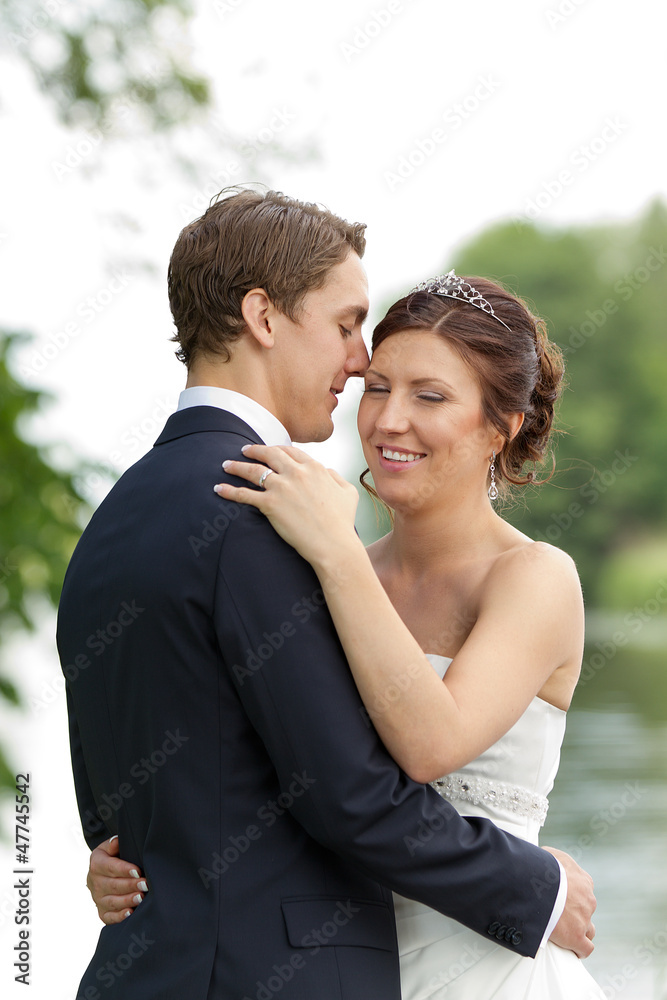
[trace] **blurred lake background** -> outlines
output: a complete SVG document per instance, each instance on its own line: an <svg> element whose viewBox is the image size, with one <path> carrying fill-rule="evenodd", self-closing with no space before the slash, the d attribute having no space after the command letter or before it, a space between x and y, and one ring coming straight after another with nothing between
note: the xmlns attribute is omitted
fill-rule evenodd
<svg viewBox="0 0 667 1000"><path fill-rule="evenodd" d="M564 353L569 382L560 408L556 474L549 484L526 491L502 512L523 531L566 549L577 560L587 605L587 649L542 841L567 850L594 876L598 900L596 949L588 964L610 999L667 1000L667 266L667 177L664 166L662 65L667 9L637 0L630 19L621 0L517 0L510 13L492 0L473 0L464 11L440 0L315 5L307 0L89 0L10 0L0 8L3 54L0 65L3 201L0 211L0 260L4 281L0 313L0 698L0 821L0 994L23 996L14 978L14 777L31 772L31 859L34 865L32 998L71 1000L99 930L85 885L88 856L80 831L71 781L63 683L53 644L54 612L69 554L91 513L121 473L151 447L178 398L185 374L174 358L164 276L176 235L227 184L259 181L368 223L367 267L372 306L367 335L390 303L419 281L450 269L498 278L530 302ZM351 384L340 401L332 440L307 450L355 482L363 466L353 423L360 390ZM359 510L359 533L368 542L378 533L374 512L364 497Z"/></svg>
<svg viewBox="0 0 667 1000"><path fill-rule="evenodd" d="M610 997L663 998L667 993L667 840L664 829L667 810L667 687L664 652L667 641L664 635L655 648L630 647L621 651L577 691L570 711L560 770L550 800L550 807L541 842L563 848L593 875L599 904L594 920L597 929L596 950L586 964ZM594 656L595 646L590 646L586 656Z"/></svg>

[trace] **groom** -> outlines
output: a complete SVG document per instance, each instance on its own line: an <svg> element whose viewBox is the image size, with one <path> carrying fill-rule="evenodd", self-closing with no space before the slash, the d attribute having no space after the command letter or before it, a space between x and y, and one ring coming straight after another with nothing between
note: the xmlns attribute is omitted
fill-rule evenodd
<svg viewBox="0 0 667 1000"><path fill-rule="evenodd" d="M154 448L122 477L92 519L72 557L59 611L58 644L67 684L73 769L84 831L91 848L117 833L122 857L131 859L150 880L151 890L130 918L106 926L80 986L78 998L121 997L125 1000L268 1000L398 1000L400 993L391 889L441 911L520 954L532 956L558 921L554 941L583 955L591 952L593 899L590 880L567 856L567 906L563 871L553 855L504 834L486 820L461 818L431 787L414 784L399 770L367 723L314 572L253 508L222 502L213 491L223 460L239 458L245 443L283 444L326 439L332 432L331 414L349 376L363 374L369 360L360 332L369 305L362 261L365 228L279 194L235 189L182 231L171 258L168 287L181 358L188 367L187 387Z"/></svg>

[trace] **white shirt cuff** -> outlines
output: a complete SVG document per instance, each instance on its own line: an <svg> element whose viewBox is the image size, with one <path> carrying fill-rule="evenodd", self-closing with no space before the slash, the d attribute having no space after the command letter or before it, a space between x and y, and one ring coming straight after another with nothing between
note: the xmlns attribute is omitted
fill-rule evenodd
<svg viewBox="0 0 667 1000"><path fill-rule="evenodd" d="M544 947L549 939L559 920L564 910L567 896L567 875L561 863L557 861L560 871L560 884L551 917L547 925L540 947Z"/></svg>

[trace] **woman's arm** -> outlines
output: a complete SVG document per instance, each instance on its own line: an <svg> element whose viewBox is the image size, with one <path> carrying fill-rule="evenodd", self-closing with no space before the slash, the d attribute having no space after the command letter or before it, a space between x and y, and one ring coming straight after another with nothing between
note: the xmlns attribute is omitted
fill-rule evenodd
<svg viewBox="0 0 667 1000"><path fill-rule="evenodd" d="M275 472L262 491L225 485L215 488L221 496L257 506L270 520L276 530L312 564L320 580L329 609L364 704L385 746L400 766L416 781L427 782L457 769L480 754L510 729L553 672L571 658L583 632L583 611L578 578L572 562L563 552L541 543L533 543L500 557L486 582L477 621L461 650L455 655L443 683L394 608L377 577L352 523L358 497L354 487L298 450L250 446L245 455L266 462ZM224 465L227 472L256 484L266 467L236 462Z"/></svg>

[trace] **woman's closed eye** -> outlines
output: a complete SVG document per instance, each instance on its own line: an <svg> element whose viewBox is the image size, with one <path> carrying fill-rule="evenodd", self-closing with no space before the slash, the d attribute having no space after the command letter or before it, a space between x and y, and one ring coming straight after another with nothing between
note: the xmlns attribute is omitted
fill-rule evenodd
<svg viewBox="0 0 667 1000"><path fill-rule="evenodd" d="M363 391L366 393L389 393L389 387L385 385L381 384L370 384L366 385Z"/></svg>

